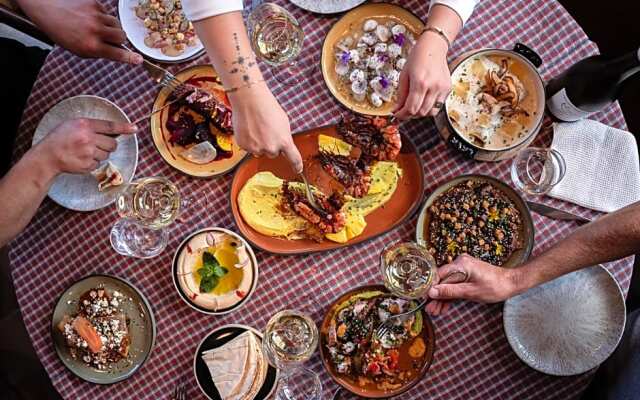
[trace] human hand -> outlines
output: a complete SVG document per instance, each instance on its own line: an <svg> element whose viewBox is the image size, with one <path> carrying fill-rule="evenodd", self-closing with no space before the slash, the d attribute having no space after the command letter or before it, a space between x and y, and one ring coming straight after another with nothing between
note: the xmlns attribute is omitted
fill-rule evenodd
<svg viewBox="0 0 640 400"><path fill-rule="evenodd" d="M95 0L19 0L20 7L40 29L46 33L54 42L81 57L88 58L103 58L130 64L139 64L143 61L142 56L119 47L119 45L126 41L126 36L117 18L108 14L100 3Z"/></svg>
<svg viewBox="0 0 640 400"><path fill-rule="evenodd" d="M436 102L444 103L451 88L451 78L446 57L448 49L447 43L440 37L430 32L426 32L419 39L409 55L406 65L401 72L400 77L395 116L402 119L430 116L435 116L440 109L435 107Z"/></svg>
<svg viewBox="0 0 640 400"><path fill-rule="evenodd" d="M34 147L38 157L45 162L49 169L56 174L64 172L71 173L87 173L97 168L100 162L107 159L110 153L117 149L117 141L112 135L134 133L137 129L135 125L126 123L83 118L65 121L48 134L45 138Z"/></svg>
<svg viewBox="0 0 640 400"><path fill-rule="evenodd" d="M255 156L265 155L270 158L274 158L282 153L288 160L296 173L302 172L303 164L301 156L293 141L287 115L264 83L260 83L229 94L232 110L234 135L239 146Z"/></svg>
<svg viewBox="0 0 640 400"><path fill-rule="evenodd" d="M467 280L460 283L445 283L437 284L430 289L428 295L432 300L425 309L432 315L444 314L448 311L451 300L464 299L482 303L494 303L503 301L516 294L518 290L516 270L497 267L464 254L457 257L453 263L444 265L438 269L438 275L441 280L450 275L459 272L466 274Z"/></svg>

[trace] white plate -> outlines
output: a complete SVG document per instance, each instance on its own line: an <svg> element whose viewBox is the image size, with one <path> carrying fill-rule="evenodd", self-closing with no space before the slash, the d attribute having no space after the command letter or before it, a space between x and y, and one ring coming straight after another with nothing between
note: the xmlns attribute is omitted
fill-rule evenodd
<svg viewBox="0 0 640 400"><path fill-rule="evenodd" d="M52 130L66 120L77 118L84 118L101 119L113 121L130 122L129 118L117 105L106 99L91 95L80 95L63 100L50 109L43 117L35 131L32 143L34 145L40 141ZM102 192L98 191L98 182L91 174L72 174L64 173L56 177L47 195L55 202L64 207L78 211L93 211L107 206L114 202L117 194L122 186L114 187ZM136 135L122 135L117 138L118 147L109 157L107 161L112 162L122 174L125 183L129 183L135 174L138 158L138 145Z"/></svg>
<svg viewBox="0 0 640 400"><path fill-rule="evenodd" d="M156 48L152 48L145 45L144 40L146 36L147 30L143 25L143 21L136 16L134 8L138 3L138 0L118 0L118 13L121 25L126 34L128 39L135 48L144 55L157 61L168 63L176 63L185 61L196 57L204 53L204 47L198 38L195 46L187 46L185 50L181 55L174 57L163 54L161 50Z"/></svg>
<svg viewBox="0 0 640 400"><path fill-rule="evenodd" d="M365 2L367 0L324 0L320 1L316 0L290 0L291 3L305 10L322 14L330 14L342 12L349 10Z"/></svg>
<svg viewBox="0 0 640 400"><path fill-rule="evenodd" d="M527 291L506 301L504 305L503 318L505 332L508 340L516 355L532 368L547 374L561 376L577 375L591 370L607 359L616 348L623 334L626 318L626 311L623 294L615 278L602 266L594 266L565 275Z"/></svg>

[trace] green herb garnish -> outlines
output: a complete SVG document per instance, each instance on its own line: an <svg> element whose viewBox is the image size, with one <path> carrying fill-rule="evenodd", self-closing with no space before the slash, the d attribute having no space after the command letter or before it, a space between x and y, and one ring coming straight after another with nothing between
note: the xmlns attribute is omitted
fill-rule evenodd
<svg viewBox="0 0 640 400"><path fill-rule="evenodd" d="M198 269L197 272L201 277L199 288L200 292L207 293L212 291L219 283L219 279L228 273L228 269L220 265L217 259L209 252L205 251L202 256L203 258L203 267Z"/></svg>

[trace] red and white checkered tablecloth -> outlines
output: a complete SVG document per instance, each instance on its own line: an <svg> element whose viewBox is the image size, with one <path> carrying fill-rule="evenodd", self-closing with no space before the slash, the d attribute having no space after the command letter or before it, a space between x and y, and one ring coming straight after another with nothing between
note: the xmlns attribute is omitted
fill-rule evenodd
<svg viewBox="0 0 640 400"><path fill-rule="evenodd" d="M172 284L170 270L173 254L180 241L191 232L211 225L235 229L227 198L232 176L209 179L193 179L174 170L160 158L152 142L148 122L143 122L139 135L140 155L136 176L165 175L181 187L214 198L214 206L175 227L168 248L162 255L147 261L117 255L109 245L109 230L117 217L113 207L90 213L72 212L46 199L30 225L11 247L12 274L23 317L39 357L57 390L67 399L167 399L178 382L188 381L189 398L202 399L191 371L195 347L210 330L227 323L243 323L262 329L271 315L285 307L301 305L301 294L309 294L320 306L313 316L319 324L325 307L341 293L356 286L380 281L377 271L378 251L388 242L413 239L417 218L368 243L320 254L284 257L258 252L260 279L256 293L243 309L222 317L209 317L193 311L180 300ZM52 311L57 297L68 285L86 275L101 272L130 279L149 298L158 323L158 339L149 361L130 379L107 387L86 383L67 371L54 353L50 333ZM515 356L504 335L502 321L502 305L483 305L461 302L446 316L433 319L438 337L434 361L426 377L401 399L577 399L590 379L590 373L573 377L551 377L532 370ZM485 47L511 48L518 40L535 49L545 61L540 71L548 79L578 60L597 52L597 48L556 0L489 0L481 2L450 53L455 56L464 50ZM57 47L47 59L36 82L22 120L17 143L17 157L29 148L34 129L45 112L60 100L79 94L94 94L113 100L134 120L149 112L158 89L147 77L143 69L100 60L82 60ZM509 162L481 163L470 161L451 151L438 137L431 119L406 123L404 127L414 139L423 157L427 193L451 178L464 173L483 173L508 181ZM318 68L300 87L286 87L269 78L269 85L289 115L294 132L336 121L343 110L326 89ZM323 38L338 17L317 16L280 1L298 18L306 33L302 62L317 65ZM533 214L537 237L534 253L538 253L576 228L576 224L551 220ZM632 271L632 257L607 265L626 292ZM626 127L621 111L616 104L594 118L619 128ZM315 356L308 365L321 375L326 399L337 389ZM545 197L541 201L592 218L597 213ZM429 6L422 0L409 0L401 3L424 20ZM538 141L548 143L552 134L548 120ZM108 7L115 14L116 0L108 0ZM208 63L205 56L188 64ZM173 73L187 65L170 66Z"/></svg>

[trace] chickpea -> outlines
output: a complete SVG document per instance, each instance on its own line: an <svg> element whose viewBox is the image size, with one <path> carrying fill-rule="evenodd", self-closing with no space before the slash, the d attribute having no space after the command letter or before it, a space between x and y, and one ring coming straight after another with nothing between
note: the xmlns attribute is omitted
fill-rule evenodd
<svg viewBox="0 0 640 400"><path fill-rule="evenodd" d="M482 203L482 207L486 209L489 207L489 202L487 200L483 200Z"/></svg>
<svg viewBox="0 0 640 400"><path fill-rule="evenodd" d="M466 218L466 222L467 224L471 224L473 222L473 218L470 216Z"/></svg>
<svg viewBox="0 0 640 400"><path fill-rule="evenodd" d="M483 239L479 239L478 243L479 243L480 246L483 246L485 244L485 240Z"/></svg>
<svg viewBox="0 0 640 400"><path fill-rule="evenodd" d="M496 229L495 235L498 240L502 240L504 237L505 236L503 232L501 231L503 230L498 229L497 231Z"/></svg>
<svg viewBox="0 0 640 400"><path fill-rule="evenodd" d="M485 244L484 246L484 250L487 251L489 251L491 247L490 246L489 244Z"/></svg>
<svg viewBox="0 0 640 400"><path fill-rule="evenodd" d="M454 224L456 230L458 230L462 228L462 227L461 223L456 222L455 225Z"/></svg>
<svg viewBox="0 0 640 400"><path fill-rule="evenodd" d="M485 222L481 220L481 221L478 222L478 226L481 228L485 226Z"/></svg>

